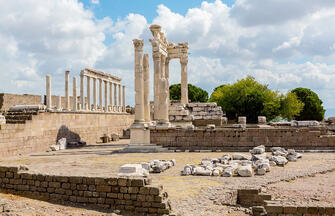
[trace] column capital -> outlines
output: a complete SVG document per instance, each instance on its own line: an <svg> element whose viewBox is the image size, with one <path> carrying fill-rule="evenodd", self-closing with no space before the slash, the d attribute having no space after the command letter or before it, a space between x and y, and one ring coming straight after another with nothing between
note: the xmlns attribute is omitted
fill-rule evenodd
<svg viewBox="0 0 335 216"><path fill-rule="evenodd" d="M142 39L133 39L133 41L134 47L136 51L143 51L144 40Z"/></svg>
<svg viewBox="0 0 335 216"><path fill-rule="evenodd" d="M153 52L152 56L153 56L154 61L161 61L161 54L158 52Z"/></svg>
<svg viewBox="0 0 335 216"><path fill-rule="evenodd" d="M180 59L180 63L183 64L188 64L188 56L182 56Z"/></svg>

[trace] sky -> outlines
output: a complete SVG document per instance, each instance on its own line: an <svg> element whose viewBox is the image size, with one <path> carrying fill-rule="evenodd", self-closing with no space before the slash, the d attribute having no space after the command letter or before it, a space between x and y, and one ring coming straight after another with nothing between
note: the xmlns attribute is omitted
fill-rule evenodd
<svg viewBox="0 0 335 216"><path fill-rule="evenodd" d="M335 116L335 98L333 94L335 88L335 0L316 1L312 0L215 0L208 1L196 0L179 1L173 0L40 0L22 0L10 1L0 0L0 76L0 92L41 94L45 94L45 76L49 73L52 77L52 93L58 95L64 95L64 70L71 70L70 76L79 76L80 70L90 67L121 77L126 87L126 96L127 104L134 105L134 51L132 39L141 38L145 40L144 52L151 54L151 46L148 39L152 37L148 27L152 24L160 24L169 42L189 42L190 53L188 67L189 82L206 90L211 94L216 86L226 83L232 83L249 75L253 76L261 83L268 84L271 89L285 93L297 87L309 88L316 92L323 101L328 116ZM180 83L180 64L176 59L170 62L170 84ZM151 60L151 75L153 73Z"/></svg>

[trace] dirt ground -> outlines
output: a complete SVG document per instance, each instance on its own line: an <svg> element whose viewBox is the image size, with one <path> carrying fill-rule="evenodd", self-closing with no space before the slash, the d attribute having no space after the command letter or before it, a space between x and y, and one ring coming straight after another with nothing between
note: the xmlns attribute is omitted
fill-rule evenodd
<svg viewBox="0 0 335 216"><path fill-rule="evenodd" d="M335 153L305 153L302 159L296 162L291 162L284 167L273 167L270 172L263 176L256 176L249 178L234 177L228 178L223 177L191 176L181 176L180 173L185 164L199 164L202 158L210 158L219 157L225 154L231 154L220 152L198 153L153 153L131 154L114 154L113 151L124 147L130 140L122 140L116 143L90 145L80 149L63 150L56 152L50 152L18 157L7 158L0 160L0 165L27 165L30 172L65 175L96 176L109 177L117 175L118 170L121 165L128 163L135 163L144 162L155 159L176 159L177 165L159 174L152 174L153 184L161 184L168 193L175 212L185 216L190 215L246 215L243 210L221 205L221 199L226 190L237 189L243 187L263 187L276 198L284 199L286 196L299 200L299 197L316 202L321 202L326 199L321 199L322 196L327 197L328 202L335 203L334 192L331 190L335 183L330 184L331 179L335 177L333 173L325 174L317 174L330 170L335 169ZM98 212L86 213L85 209L81 210L76 208L69 214L62 214L58 212L57 215L76 215L76 213L88 215L104 215ZM305 182L314 188L307 193L298 186ZM296 187L300 194L292 197L287 194L294 193ZM319 190L317 198L313 197L313 193ZM51 209L56 210L58 206L49 206ZM0 199L5 199L2 194L0 194ZM306 176L293 181L292 179ZM36 201L36 204L45 202ZM317 177L305 177L314 175ZM293 185L288 187L285 184ZM332 195L327 195L329 191ZM35 215L45 215L43 213ZM46 203L49 205L55 204Z"/></svg>

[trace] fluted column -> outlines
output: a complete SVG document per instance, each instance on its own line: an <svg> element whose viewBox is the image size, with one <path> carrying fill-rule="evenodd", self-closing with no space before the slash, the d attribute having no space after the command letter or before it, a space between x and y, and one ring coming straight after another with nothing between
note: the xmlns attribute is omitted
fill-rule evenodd
<svg viewBox="0 0 335 216"><path fill-rule="evenodd" d="M151 121L150 116L150 79L149 60L149 56L148 54L144 54L143 60L143 64L144 82L144 121L148 123L152 122Z"/></svg>
<svg viewBox="0 0 335 216"><path fill-rule="evenodd" d="M122 112L126 112L125 97L125 86L122 86Z"/></svg>
<svg viewBox="0 0 335 216"><path fill-rule="evenodd" d="M102 92L102 79L99 79L99 109L102 109L103 108L103 104L102 99L103 101Z"/></svg>
<svg viewBox="0 0 335 216"><path fill-rule="evenodd" d="M76 77L73 77L73 105L72 103L73 109L71 110L76 111L77 111L77 90Z"/></svg>
<svg viewBox="0 0 335 216"><path fill-rule="evenodd" d="M170 94L169 89L170 85L169 78L169 63L170 59L168 58L167 57L165 64L165 77L167 82L168 90L168 102L170 105Z"/></svg>
<svg viewBox="0 0 335 216"><path fill-rule="evenodd" d="M181 67L181 103L184 104L188 104L188 78L187 69L188 57L186 56L187 57L183 57L180 59Z"/></svg>
<svg viewBox="0 0 335 216"><path fill-rule="evenodd" d="M106 81L104 81L104 108L105 112L108 112L108 82Z"/></svg>
<svg viewBox="0 0 335 216"><path fill-rule="evenodd" d="M88 76L86 77L87 81L87 104L88 110L91 110L91 92L90 81L90 77Z"/></svg>
<svg viewBox="0 0 335 216"><path fill-rule="evenodd" d="M52 76L48 75L46 77L46 103L47 109L51 109L52 105L51 92L51 77Z"/></svg>
<svg viewBox="0 0 335 216"><path fill-rule="evenodd" d="M153 54L154 66L154 120L158 120L159 116L159 82L161 67L161 56L158 52Z"/></svg>
<svg viewBox="0 0 335 216"><path fill-rule="evenodd" d="M117 111L122 112L122 105L121 107L122 101L122 99L121 92L122 94L121 85L120 83L118 86L118 101L119 99L118 106L119 104L118 109L119 110Z"/></svg>
<svg viewBox="0 0 335 216"><path fill-rule="evenodd" d="M112 95L113 83L111 82L109 82L109 88L110 86L109 93L109 106L111 110L109 111L113 111L113 93Z"/></svg>
<svg viewBox="0 0 335 216"><path fill-rule="evenodd" d="M114 83L114 109L113 109L116 113L117 111L117 83Z"/></svg>
<svg viewBox="0 0 335 216"><path fill-rule="evenodd" d="M162 54L161 61L161 73L159 81L159 116L158 123L161 124L165 125L165 124L169 123L168 110L168 105L169 107L168 100L168 89L166 75L165 70L166 64L165 66L166 60L166 56L163 56Z"/></svg>
<svg viewBox="0 0 335 216"><path fill-rule="evenodd" d="M69 75L70 71L65 71L65 108L66 110L70 110L70 102L69 89L70 91L69 87L70 89L69 84Z"/></svg>
<svg viewBox="0 0 335 216"><path fill-rule="evenodd" d="M84 75L82 74L80 74L80 101L81 109L82 111L85 107L85 102L84 97L85 99L84 94Z"/></svg>
<svg viewBox="0 0 335 216"><path fill-rule="evenodd" d="M135 60L134 58L135 64L135 69L134 67L135 77L135 123L144 123L144 92L143 65L143 47L144 43L143 40L138 39L134 39L133 41L135 53Z"/></svg>
<svg viewBox="0 0 335 216"><path fill-rule="evenodd" d="M97 83L96 85L97 81L96 83L96 78L93 78L93 105L95 112L97 109Z"/></svg>

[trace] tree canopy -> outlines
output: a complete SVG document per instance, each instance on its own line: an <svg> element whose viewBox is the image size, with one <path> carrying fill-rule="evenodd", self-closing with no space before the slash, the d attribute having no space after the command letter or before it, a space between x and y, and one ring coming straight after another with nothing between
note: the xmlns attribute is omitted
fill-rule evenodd
<svg viewBox="0 0 335 216"><path fill-rule="evenodd" d="M268 120L272 120L278 117L281 117L289 120L298 115L303 107L303 103L299 101L295 94L291 92L285 95L281 94L277 91L270 90L267 85L259 84L253 77L249 76L246 78L240 80L233 84L227 84L217 87L212 94L209 101L217 103L225 111L228 118L231 119L237 119L238 116L246 116L249 123L256 123L258 120L258 116L266 116Z"/></svg>
<svg viewBox="0 0 335 216"><path fill-rule="evenodd" d="M322 105L323 102L321 101L316 93L311 90L307 88L303 88L299 87L290 92L295 93L299 100L304 103L304 107L299 113L296 117L297 120L315 120L320 121L324 119L325 110L324 109Z"/></svg>
<svg viewBox="0 0 335 216"><path fill-rule="evenodd" d="M191 84L188 84L188 97L191 102L207 102L208 100L208 92L198 87ZM173 100L180 100L181 98L181 84L174 84L169 87L170 95L170 99Z"/></svg>

